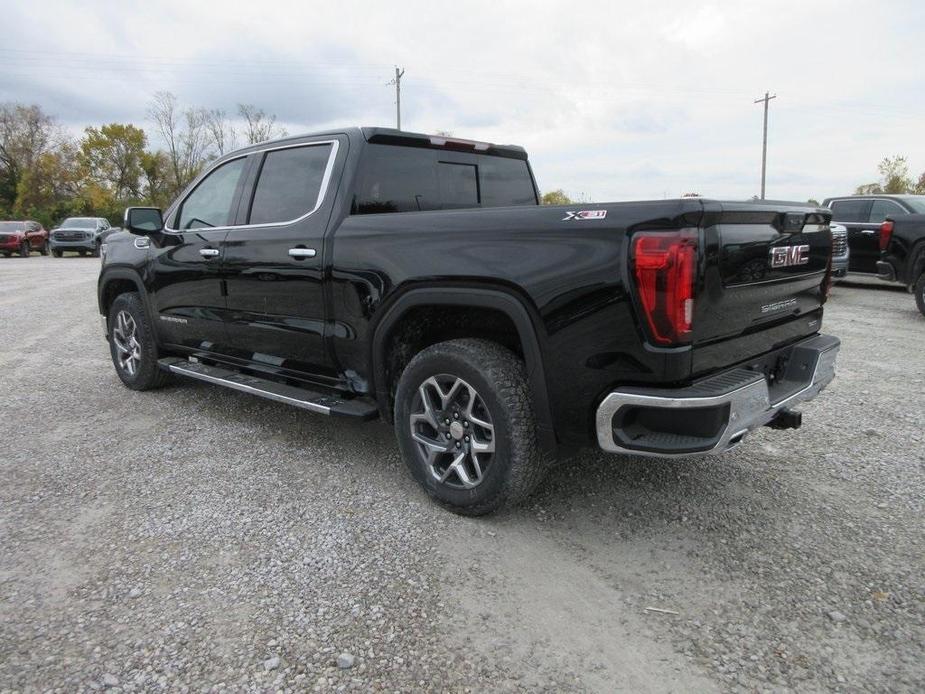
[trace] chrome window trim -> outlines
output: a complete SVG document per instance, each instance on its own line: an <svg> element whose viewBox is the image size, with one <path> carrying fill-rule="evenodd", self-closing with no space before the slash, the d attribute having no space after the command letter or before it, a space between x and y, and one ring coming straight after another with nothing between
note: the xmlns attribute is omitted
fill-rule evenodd
<svg viewBox="0 0 925 694"><path fill-rule="evenodd" d="M223 231L285 226L299 222L307 218L319 209L323 203L330 183L339 146L339 141L334 139L320 141L306 142L264 148L243 153L238 156L227 159L214 167L202 176L200 183L221 166L241 158L245 158L252 155L280 150L325 145L333 145L326 165L318 195L314 207L299 217L284 221L255 224L227 225L222 226L193 228L182 230L174 229L165 225L165 232L179 234L190 232L205 233ZM198 187L198 182L196 187L189 193L177 207L178 210L186 200ZM259 175L254 183L252 191L256 191L256 186L259 182Z"/></svg>

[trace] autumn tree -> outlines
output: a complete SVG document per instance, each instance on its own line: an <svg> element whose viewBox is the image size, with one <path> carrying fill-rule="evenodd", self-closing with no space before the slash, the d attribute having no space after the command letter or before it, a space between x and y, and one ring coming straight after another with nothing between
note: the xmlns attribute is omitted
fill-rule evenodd
<svg viewBox="0 0 925 694"><path fill-rule="evenodd" d="M29 170L41 155L52 150L59 144L61 133L54 119L48 115L37 105L11 104L0 104L0 209L11 210L17 197L19 184L24 173Z"/></svg>
<svg viewBox="0 0 925 694"><path fill-rule="evenodd" d="M78 163L79 151L75 146L65 143L53 150L39 154L29 168L25 170L18 183L16 200L13 209L14 215L38 220L48 228L63 217L75 214L81 214L87 210L87 201L82 197L83 185L80 167Z"/></svg>
<svg viewBox="0 0 925 694"><path fill-rule="evenodd" d="M546 205L566 205L574 203L564 192L561 188L541 194L541 204Z"/></svg>
<svg viewBox="0 0 925 694"><path fill-rule="evenodd" d="M113 199L117 201L137 200L141 196L142 158L145 154L146 138L144 131L136 126L116 123L112 123L99 128L87 127L80 145L80 162L88 182L92 182L109 191Z"/></svg>

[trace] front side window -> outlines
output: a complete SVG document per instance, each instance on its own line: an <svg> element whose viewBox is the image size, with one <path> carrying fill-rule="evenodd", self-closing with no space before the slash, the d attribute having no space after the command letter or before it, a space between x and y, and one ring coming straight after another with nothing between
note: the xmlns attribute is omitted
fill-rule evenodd
<svg viewBox="0 0 925 694"><path fill-rule="evenodd" d="M215 169L204 178L183 202L178 215L178 226L179 230L228 226L234 222L232 205L240 178L245 167L246 158L242 157L228 162Z"/></svg>
<svg viewBox="0 0 925 694"><path fill-rule="evenodd" d="M871 206L868 222L879 223L884 221L887 216L894 217L905 214L905 212L900 206L893 202L888 200L874 200Z"/></svg>
<svg viewBox="0 0 925 694"><path fill-rule="evenodd" d="M253 224L283 223L297 219L314 210L320 202L322 184L332 149L332 144L323 144L272 150L266 154L255 189L248 223Z"/></svg>
<svg viewBox="0 0 925 694"><path fill-rule="evenodd" d="M871 203L870 200L858 199L851 199L849 200L837 200L832 203L833 221L840 222L866 222L868 219L868 212Z"/></svg>

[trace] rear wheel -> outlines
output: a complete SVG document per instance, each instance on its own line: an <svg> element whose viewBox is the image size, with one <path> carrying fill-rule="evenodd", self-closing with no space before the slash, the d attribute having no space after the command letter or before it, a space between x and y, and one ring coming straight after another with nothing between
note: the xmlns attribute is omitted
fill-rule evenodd
<svg viewBox="0 0 925 694"><path fill-rule="evenodd" d="M917 307L922 314L925 315L925 271L919 277L914 286L913 290L915 295Z"/></svg>
<svg viewBox="0 0 925 694"><path fill-rule="evenodd" d="M126 293L118 296L111 305L108 315L109 340L112 359L118 376L126 386L134 390L146 390L156 388L165 384L168 377L157 365L158 353L154 335L149 326L141 299L136 293Z"/></svg>
<svg viewBox="0 0 925 694"><path fill-rule="evenodd" d="M31 249L30 245L28 241L23 241L20 246L19 252L21 257L28 257L31 253Z"/></svg>
<svg viewBox="0 0 925 694"><path fill-rule="evenodd" d="M439 343L420 352L406 367L398 384L395 407L395 428L403 458L414 477L433 498L454 512L466 515L483 515L525 499L542 478L549 462L538 444L536 424L523 363L509 350L486 340L464 339Z"/></svg>

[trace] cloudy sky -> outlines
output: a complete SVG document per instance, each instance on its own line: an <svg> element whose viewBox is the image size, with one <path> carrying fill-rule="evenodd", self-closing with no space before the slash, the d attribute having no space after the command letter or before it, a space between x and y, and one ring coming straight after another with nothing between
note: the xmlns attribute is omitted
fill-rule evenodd
<svg viewBox="0 0 925 694"><path fill-rule="evenodd" d="M253 103L278 116L291 133L345 125L394 125L394 90L387 85L396 64L406 69L402 84L403 127L415 131L449 130L457 136L526 146L541 189L559 188L594 201L671 197L694 191L712 197L747 198L759 191L762 107L752 101L771 91L767 197L801 200L851 192L856 185L877 179L876 165L885 155L906 154L916 176L925 169L925 90L923 86L925 2L832 0L693 2L591 1L553 2L386 2L156 1L141 3L0 0L0 101L38 103L77 133L85 125L116 121L143 124L152 93L169 89L186 105L235 109L238 103Z"/></svg>

